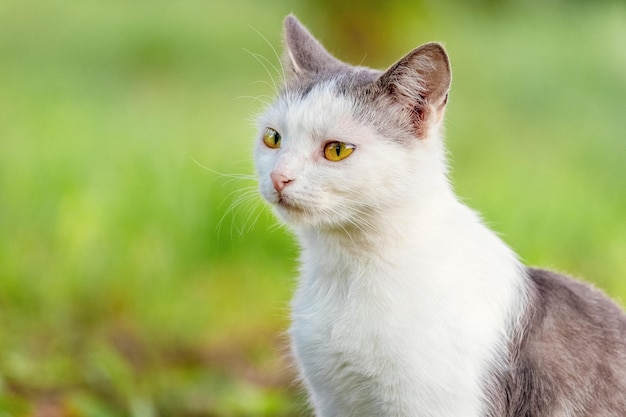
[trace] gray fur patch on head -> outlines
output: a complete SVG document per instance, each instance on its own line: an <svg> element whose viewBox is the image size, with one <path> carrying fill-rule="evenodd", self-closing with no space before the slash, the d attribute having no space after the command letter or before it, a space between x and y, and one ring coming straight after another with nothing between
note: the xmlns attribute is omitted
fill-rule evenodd
<svg viewBox="0 0 626 417"><path fill-rule="evenodd" d="M340 67L334 67L322 69L315 73L300 77L293 78L287 81L282 89L292 94L297 94L303 98L307 96L315 86L322 84L331 84L336 86L337 94L347 96L355 93L357 90L368 87L374 83L380 74L378 71L363 67L352 67L348 65Z"/></svg>
<svg viewBox="0 0 626 417"><path fill-rule="evenodd" d="M415 140L413 123L411 122L410 111L381 88L377 83L383 72L363 67L352 67L347 65L343 67L322 70L314 74L310 74L306 77L293 78L283 86L280 97L291 100L297 98L304 99L315 89L324 86L335 92L336 96L348 97L353 105L353 113L356 120L375 129L381 138L387 138L392 141L409 144Z"/></svg>
<svg viewBox="0 0 626 417"><path fill-rule="evenodd" d="M285 19L285 45L284 64L287 70L287 75L283 89L283 95L306 97L315 86L325 83L332 84L339 95L353 96L355 105L355 115L364 122L373 125L384 136L400 142L410 141L417 137L422 139L427 136L430 126L440 122L446 102L451 80L450 64L444 49L441 45L434 43L425 44L409 53L385 72L362 67L351 66L338 60L328 53L324 48L294 16L290 15Z"/></svg>

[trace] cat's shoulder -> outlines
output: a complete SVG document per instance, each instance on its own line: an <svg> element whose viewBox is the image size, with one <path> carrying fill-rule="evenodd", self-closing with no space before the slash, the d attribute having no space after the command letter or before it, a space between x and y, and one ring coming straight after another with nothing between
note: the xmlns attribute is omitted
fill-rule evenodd
<svg viewBox="0 0 626 417"><path fill-rule="evenodd" d="M564 324L570 323L568 327L574 326L574 318L577 326L584 322L588 326L593 326L587 330L598 330L602 328L609 328L620 333L626 345L626 314L604 293L592 285L567 276L562 274L542 269L528 268L527 273L529 279L531 319L540 322L546 327L560 322ZM583 330L578 328L576 332Z"/></svg>

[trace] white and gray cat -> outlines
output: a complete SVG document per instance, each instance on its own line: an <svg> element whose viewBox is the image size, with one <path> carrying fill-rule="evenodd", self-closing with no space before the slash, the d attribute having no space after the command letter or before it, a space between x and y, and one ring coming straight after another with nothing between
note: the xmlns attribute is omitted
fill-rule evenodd
<svg viewBox="0 0 626 417"><path fill-rule="evenodd" d="M350 65L332 57L293 15L285 19L285 83L276 100L261 117L255 157L261 194L295 232L301 246L301 274L292 305L292 352L317 416L475 417L626 416L626 316L608 298L590 286L551 272L524 267L508 246L489 230L475 213L460 202L449 185L444 146L440 130L451 80L450 63L442 46L433 42L418 47L384 72Z"/></svg>

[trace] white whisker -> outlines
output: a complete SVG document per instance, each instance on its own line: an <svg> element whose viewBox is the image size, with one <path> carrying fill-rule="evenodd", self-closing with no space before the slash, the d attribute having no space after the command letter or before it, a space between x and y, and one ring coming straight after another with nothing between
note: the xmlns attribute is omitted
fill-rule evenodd
<svg viewBox="0 0 626 417"><path fill-rule="evenodd" d="M217 207L222 208L227 204L229 205L223 212L216 226L216 234L220 235L226 219L232 219L230 231L232 240L234 230L240 236L251 231L256 224L260 216L265 211L263 201L258 191L256 176L252 174L228 173L220 172L208 167L192 157L191 160L197 165L203 169L217 176L216 180L222 178L226 180L221 182L221 186L228 186L236 182L240 184L228 191L221 200ZM242 213L235 216L236 212ZM241 220L233 220L236 218Z"/></svg>
<svg viewBox="0 0 626 417"><path fill-rule="evenodd" d="M284 73L278 70L278 68L268 59L264 56L259 54L257 54L259 58L264 60L267 64L273 68L278 75L280 80L283 81L284 79ZM282 71L282 66L281 69Z"/></svg>
<svg viewBox="0 0 626 417"><path fill-rule="evenodd" d="M224 212L218 223L217 228L219 234L224 220L229 217L232 218L232 215L236 209L244 209L246 212L244 220L250 216L250 212L259 206L259 197L255 190L248 190L238 195L229 205L229 207ZM231 226L231 238L233 229L236 227L239 235L242 235L246 227L241 227L234 223ZM235 190L235 192L239 192L241 190ZM229 195L233 195L232 191Z"/></svg>
<svg viewBox="0 0 626 417"><path fill-rule="evenodd" d="M245 48L241 48L248 53L258 61L263 67L270 78L271 79L274 92L278 93L279 89L277 84L269 69L265 63L263 62L262 57L261 55L254 53L250 51Z"/></svg>
<svg viewBox="0 0 626 417"><path fill-rule="evenodd" d="M262 33L252 26L249 27L256 32L261 38L265 40L265 42L269 45L273 52L279 64L281 70L280 74L282 75L282 81L286 80L285 72L284 67L282 64L282 61L277 51L269 40ZM275 66L272 67L276 68Z"/></svg>
<svg viewBox="0 0 626 417"><path fill-rule="evenodd" d="M232 98L231 101L233 101L243 99L249 99L257 101L261 103L266 106L270 105L269 101L267 101L261 98L262 97L269 97L265 95L261 96L240 96ZM264 83L268 84L265 82L264 82Z"/></svg>
<svg viewBox="0 0 626 417"><path fill-rule="evenodd" d="M283 227L284 225L277 220L275 216L273 216L274 221L273 224L269 225L266 230L269 232L275 232Z"/></svg>

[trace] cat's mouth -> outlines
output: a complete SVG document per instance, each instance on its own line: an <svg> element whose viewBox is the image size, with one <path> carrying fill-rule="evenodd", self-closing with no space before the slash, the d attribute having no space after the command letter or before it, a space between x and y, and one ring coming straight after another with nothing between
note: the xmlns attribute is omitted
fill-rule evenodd
<svg viewBox="0 0 626 417"><path fill-rule="evenodd" d="M279 207L285 210L292 212L305 212L304 208L294 203L293 200L281 194L277 195L276 205Z"/></svg>

